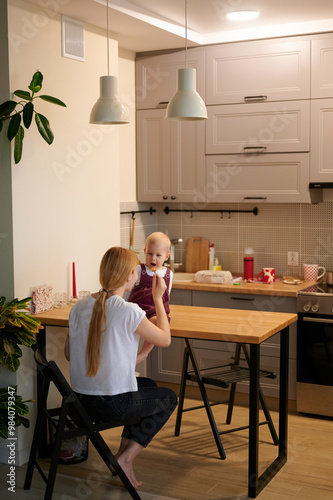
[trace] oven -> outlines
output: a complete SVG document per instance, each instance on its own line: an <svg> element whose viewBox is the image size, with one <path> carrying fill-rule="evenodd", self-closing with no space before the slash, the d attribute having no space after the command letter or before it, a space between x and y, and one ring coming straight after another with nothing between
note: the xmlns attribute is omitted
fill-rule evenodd
<svg viewBox="0 0 333 500"><path fill-rule="evenodd" d="M298 318L297 329L297 411L333 417L333 287L323 284L319 284L307 288L299 292L297 299Z"/></svg>

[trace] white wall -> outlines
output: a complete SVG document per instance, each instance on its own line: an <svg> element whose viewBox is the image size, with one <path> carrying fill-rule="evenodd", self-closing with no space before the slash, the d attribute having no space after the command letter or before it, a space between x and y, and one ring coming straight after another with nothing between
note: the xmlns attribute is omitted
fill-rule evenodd
<svg viewBox="0 0 333 500"><path fill-rule="evenodd" d="M120 203L119 175L120 165L129 168L128 175L135 173L135 112L132 106L131 125L123 125L123 131L119 132L119 126L98 126L89 124L90 110L99 96L99 77L107 73L105 31L85 24L85 63L61 57L61 16L40 6L20 0L8 0L10 90L26 90L35 71L40 70L44 76L42 93L51 95L62 100L67 104L67 109L38 100L35 108L48 118L55 137L54 143L50 147L38 134L34 121L25 135L22 160L16 166L12 160L14 267L15 296L21 298L29 295L32 286L45 283L53 284L54 291L71 291L69 284L69 265L75 260L77 276L77 290L84 289L95 291L99 288L98 271L100 260L105 250L111 246L120 244ZM110 40L110 73L120 76L119 89L125 81L126 93L130 96L134 86L134 55L129 52L124 53L118 69L118 42ZM33 380L33 364L30 350L25 348L19 371L15 373L18 393L27 398L36 398ZM17 465L27 461L34 422L34 405L30 404L31 430L18 428ZM57 329L47 339L51 357L63 360L60 338L66 333L66 329ZM5 452L0 444L0 461L6 462ZM52 347L51 337L55 339Z"/></svg>
<svg viewBox="0 0 333 500"><path fill-rule="evenodd" d="M10 56L10 89L26 89L34 72L38 69L44 74L43 93L57 97L67 104L67 109L41 101L35 107L48 118L55 136L54 143L50 146L39 136L34 123L25 135L22 161L12 167L13 187L15 295L20 297L29 294L31 286L47 282L53 284L56 291L68 291L68 266L72 261L76 261L78 289L95 289L98 284L98 267L102 255L107 248L119 243L119 134L117 126L98 126L89 124L90 111L99 94L99 77L106 72L105 34L91 26L85 25L85 62L61 57L61 17L21 0L11 0L9 4ZM110 68L117 67L118 49L116 40L110 42L111 59Z"/></svg>

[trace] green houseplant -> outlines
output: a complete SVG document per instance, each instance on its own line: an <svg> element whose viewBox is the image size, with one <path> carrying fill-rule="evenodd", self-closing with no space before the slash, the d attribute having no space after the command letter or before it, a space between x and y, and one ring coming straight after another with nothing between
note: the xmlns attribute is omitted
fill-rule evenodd
<svg viewBox="0 0 333 500"><path fill-rule="evenodd" d="M16 394L17 386L0 388L0 437L6 439L14 434L12 427L17 427L22 424L24 427L28 428L30 424L29 420L23 416L29 414L29 407L24 403L33 402L30 400L22 401L22 397Z"/></svg>
<svg viewBox="0 0 333 500"><path fill-rule="evenodd" d="M0 133L3 127L3 123L7 120L10 120L7 132L7 137L10 142L15 138L14 147L14 159L16 164L21 160L23 147L24 131L23 125L28 130L32 122L33 114L35 117L35 121L38 130L43 139L50 145L54 139L54 135L51 129L48 119L43 115L35 110L35 106L34 101L39 98L50 103L56 104L60 106L66 107L66 104L57 98L47 95L35 95L42 89L43 76L40 71L36 71L33 76L27 91L23 90L16 90L12 93L21 100L17 101L11 100L6 101L0 105Z"/></svg>
<svg viewBox="0 0 333 500"><path fill-rule="evenodd" d="M16 298L11 301L6 303L6 299L3 295L0 298L0 364L6 365L10 371L14 372L19 368L20 362L19 358L22 356L21 344L28 347L36 343L34 334L39 331L40 322L23 311L28 307L31 297L20 300ZM30 424L28 419L23 416L29 414L29 407L24 403L31 402L31 400L23 401L22 396L16 395L16 386L12 387L8 387L0 388L0 437L7 439L10 429L8 423L11 416L11 424L16 427L22 424L28 428Z"/></svg>
<svg viewBox="0 0 333 500"><path fill-rule="evenodd" d="M16 298L6 304L6 299L3 295L0 299L0 363L6 365L9 370L13 372L17 370L20 364L19 358L22 356L22 349L18 346L23 345L29 347L36 343L34 334L39 331L40 321L35 319L24 311L27 307L32 297L28 297L20 301Z"/></svg>

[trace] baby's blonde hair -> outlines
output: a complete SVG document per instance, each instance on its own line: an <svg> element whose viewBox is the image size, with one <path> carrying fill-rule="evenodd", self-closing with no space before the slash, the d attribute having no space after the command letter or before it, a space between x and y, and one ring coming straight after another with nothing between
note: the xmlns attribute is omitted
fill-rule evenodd
<svg viewBox="0 0 333 500"><path fill-rule="evenodd" d="M159 232L154 232L147 237L145 244L145 249L147 250L148 245L151 244L158 242L164 242L167 249L167 252L170 252L171 242L169 238L165 233Z"/></svg>

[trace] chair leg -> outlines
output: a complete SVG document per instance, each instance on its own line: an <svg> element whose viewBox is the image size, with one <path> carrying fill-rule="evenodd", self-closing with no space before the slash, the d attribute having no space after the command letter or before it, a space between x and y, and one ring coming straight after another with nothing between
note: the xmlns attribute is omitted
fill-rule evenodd
<svg viewBox="0 0 333 500"><path fill-rule="evenodd" d="M210 404L208 396L206 392L204 384L202 382L201 377L194 354L187 339L185 339L189 351L189 355L191 360L201 395L206 411L214 437L219 453L221 459L224 460L226 456L218 430L216 424Z"/></svg>
<svg viewBox="0 0 333 500"><path fill-rule="evenodd" d="M129 493L134 500L141 500L141 498L136 490L119 464L115 457L112 453L102 437L99 433L94 433L88 436L92 443L108 468L111 472L115 471Z"/></svg>
<svg viewBox="0 0 333 500"><path fill-rule="evenodd" d="M174 431L175 436L179 436L180 432L181 423L184 403L186 386L186 376L188 369L189 353L187 348L186 346L184 350L183 363L181 380L180 391L178 401L177 415L175 427L175 433Z"/></svg>
<svg viewBox="0 0 333 500"><path fill-rule="evenodd" d="M48 394L50 383L44 379L42 386L39 402L38 408L38 412L35 427L29 458L25 480L24 485L24 489L26 490L30 489L34 470L40 438L41 432L43 426L46 421L46 416L42 409L46 406L47 393ZM44 480L46 481L45 475L41 474Z"/></svg>
<svg viewBox="0 0 333 500"><path fill-rule="evenodd" d="M279 444L279 440L269 411L268 408L261 386L259 384L259 397L261 406L268 424L269 429L275 446Z"/></svg>
<svg viewBox="0 0 333 500"><path fill-rule="evenodd" d="M237 384L236 382L235 382L231 384L231 386L229 399L228 408L226 422L229 425L231 423L233 410L235 399ZM239 365L240 361L241 348L241 344L236 344L235 357L235 365Z"/></svg>
<svg viewBox="0 0 333 500"><path fill-rule="evenodd" d="M55 440L53 446L51 460L47 479L47 483L44 498L44 500L51 500L53 492L59 460L59 458L64 430L66 425L66 416L67 418L69 404L64 399L63 401L60 412L55 436Z"/></svg>

